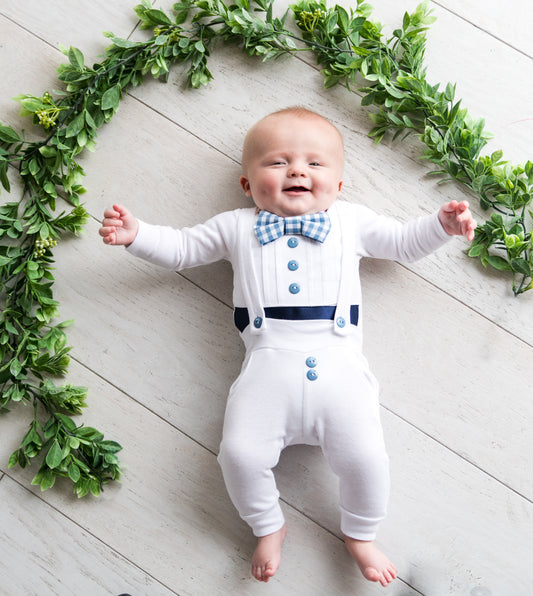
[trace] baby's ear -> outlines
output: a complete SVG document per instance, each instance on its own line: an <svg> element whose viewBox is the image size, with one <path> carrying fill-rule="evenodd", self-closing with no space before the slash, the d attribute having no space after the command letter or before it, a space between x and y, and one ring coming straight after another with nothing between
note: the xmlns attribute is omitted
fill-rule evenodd
<svg viewBox="0 0 533 596"><path fill-rule="evenodd" d="M246 195L247 196L251 197L251 189L249 181L247 177L243 175L241 175L240 180L240 184Z"/></svg>

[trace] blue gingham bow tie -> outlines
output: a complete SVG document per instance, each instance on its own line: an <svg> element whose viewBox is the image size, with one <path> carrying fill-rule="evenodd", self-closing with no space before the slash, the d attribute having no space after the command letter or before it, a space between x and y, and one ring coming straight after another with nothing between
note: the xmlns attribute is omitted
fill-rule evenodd
<svg viewBox="0 0 533 596"><path fill-rule="evenodd" d="M254 227L255 234L262 245L272 242L285 234L298 234L303 235L321 243L325 240L331 228L331 224L329 216L326 212L283 218L269 212L262 210L259 214L258 218Z"/></svg>

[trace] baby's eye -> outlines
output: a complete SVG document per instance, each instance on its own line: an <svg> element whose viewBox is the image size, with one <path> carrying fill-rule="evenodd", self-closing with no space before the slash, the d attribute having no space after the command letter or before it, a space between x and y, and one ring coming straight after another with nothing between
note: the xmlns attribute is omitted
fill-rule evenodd
<svg viewBox="0 0 533 596"><path fill-rule="evenodd" d="M308 165L313 166L319 166L321 165L320 162L316 161L313 161Z"/></svg>

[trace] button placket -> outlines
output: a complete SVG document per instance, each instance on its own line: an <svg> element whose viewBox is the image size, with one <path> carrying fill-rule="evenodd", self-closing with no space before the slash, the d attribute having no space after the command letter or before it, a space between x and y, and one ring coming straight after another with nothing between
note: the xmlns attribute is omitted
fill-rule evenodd
<svg viewBox="0 0 533 596"><path fill-rule="evenodd" d="M300 284L294 282L289 285L289 290L290 294L295 295L299 293L301 289ZM292 236L287 239L287 245L291 248L295 248L299 246L299 238ZM288 261L287 266L290 271L295 271L299 269L299 265L298 260L292 259Z"/></svg>
<svg viewBox="0 0 533 596"><path fill-rule="evenodd" d="M317 380L318 376L318 371L317 373L316 367L318 363L317 359L313 356L309 356L306 360L306 365L308 369L306 373L307 380L313 381Z"/></svg>

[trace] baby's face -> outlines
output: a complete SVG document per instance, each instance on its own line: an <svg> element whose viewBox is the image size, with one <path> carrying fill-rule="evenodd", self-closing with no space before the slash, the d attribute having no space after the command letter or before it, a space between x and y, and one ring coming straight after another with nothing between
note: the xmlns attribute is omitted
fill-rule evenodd
<svg viewBox="0 0 533 596"><path fill-rule="evenodd" d="M341 191L344 160L343 142L339 132L325 120L317 117L297 117L285 114L268 116L251 129L246 139L243 154L243 173L240 182L247 196L251 197L257 207L284 217L314 213L329 209Z"/></svg>

